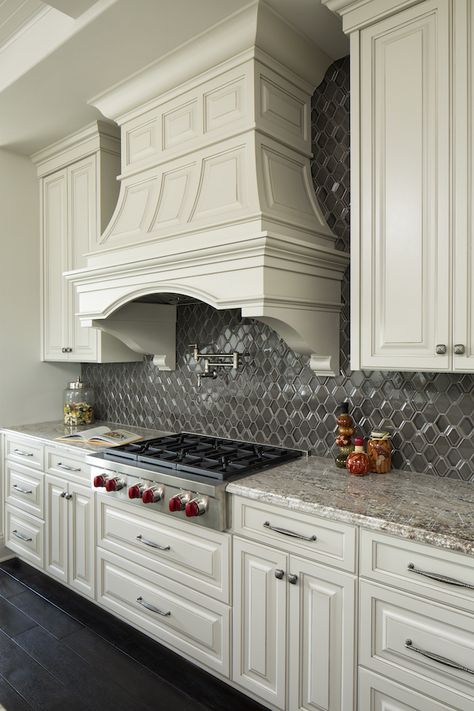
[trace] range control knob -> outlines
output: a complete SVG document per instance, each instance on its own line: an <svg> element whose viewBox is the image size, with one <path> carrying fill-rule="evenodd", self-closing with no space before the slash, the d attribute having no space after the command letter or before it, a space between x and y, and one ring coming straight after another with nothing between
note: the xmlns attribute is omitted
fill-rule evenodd
<svg viewBox="0 0 474 711"><path fill-rule="evenodd" d="M94 477L93 482L94 487L98 488L106 486L107 476L106 474L99 474Z"/></svg>
<svg viewBox="0 0 474 711"><path fill-rule="evenodd" d="M163 497L164 491L163 487L157 486L153 486L145 489L142 495L142 500L144 504L147 504L159 502Z"/></svg>
<svg viewBox="0 0 474 711"><path fill-rule="evenodd" d="M105 485L106 491L109 492L119 491L120 489L124 488L125 484L124 480L117 477L111 477L106 480Z"/></svg>
<svg viewBox="0 0 474 711"><path fill-rule="evenodd" d="M128 495L130 499L141 498L145 489L145 485L141 483L139 483L129 487L128 491Z"/></svg>
<svg viewBox="0 0 474 711"><path fill-rule="evenodd" d="M175 495L169 499L169 510L172 512L181 511L185 510L186 504L190 501L191 497L190 494L184 493L180 493Z"/></svg>
<svg viewBox="0 0 474 711"><path fill-rule="evenodd" d="M188 502L185 506L185 513L186 517L194 517L203 515L207 510L207 500L203 498L195 498Z"/></svg>

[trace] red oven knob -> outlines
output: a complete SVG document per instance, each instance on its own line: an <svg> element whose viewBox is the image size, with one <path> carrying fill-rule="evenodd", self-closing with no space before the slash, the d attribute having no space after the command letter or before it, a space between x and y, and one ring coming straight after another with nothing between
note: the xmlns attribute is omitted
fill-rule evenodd
<svg viewBox="0 0 474 711"><path fill-rule="evenodd" d="M101 475L96 475L93 480L93 486L97 488L101 487L105 487L107 479L107 475L103 474L99 474Z"/></svg>
<svg viewBox="0 0 474 711"><path fill-rule="evenodd" d="M169 499L169 510L172 512L181 511L185 510L186 504L190 501L191 497L189 494L181 493L176 495L175 495Z"/></svg>
<svg viewBox="0 0 474 711"><path fill-rule="evenodd" d="M119 491L121 489L125 486L125 482L118 477L111 477L106 480L105 485L106 491L109 492Z"/></svg>
<svg viewBox="0 0 474 711"><path fill-rule="evenodd" d="M142 495L142 500L144 504L147 504L159 502L163 497L164 492L163 487L154 486L145 489Z"/></svg>
<svg viewBox="0 0 474 711"><path fill-rule="evenodd" d="M137 484L130 486L128 490L128 495L130 499L141 498L145 488L145 484Z"/></svg>
<svg viewBox="0 0 474 711"><path fill-rule="evenodd" d="M207 500L200 498L196 498L186 503L185 508L185 513L186 517L194 517L203 515L207 509Z"/></svg>

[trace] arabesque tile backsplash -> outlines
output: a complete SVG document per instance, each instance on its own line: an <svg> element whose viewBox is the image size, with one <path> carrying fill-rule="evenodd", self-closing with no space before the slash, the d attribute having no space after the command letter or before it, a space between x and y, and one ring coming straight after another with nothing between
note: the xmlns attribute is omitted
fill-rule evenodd
<svg viewBox="0 0 474 711"><path fill-rule="evenodd" d="M373 426L391 430L395 451L394 466L416 471L474 480L473 398L474 394L474 375L349 371L349 273L342 284L344 308L341 323L341 361L344 374L334 378L319 378L309 369L307 357L295 355L270 328L257 321L241 318L239 310L218 311L205 304L178 306L177 347L177 369L173 372L159 372L149 358L142 363L82 365L83 378L95 386L97 397L97 416L106 420L172 430L182 429L307 449L321 455L335 454L335 409L344 398L350 401L351 411L361 431L367 436ZM312 173L316 193L330 226L338 238L337 248L349 249L349 211L350 195L349 170L349 61L348 56L334 63L313 96L312 119L314 155ZM216 380L206 380L198 389L196 373L201 368L193 361L189 344L197 341L202 349L248 352L242 369L226 373Z"/></svg>

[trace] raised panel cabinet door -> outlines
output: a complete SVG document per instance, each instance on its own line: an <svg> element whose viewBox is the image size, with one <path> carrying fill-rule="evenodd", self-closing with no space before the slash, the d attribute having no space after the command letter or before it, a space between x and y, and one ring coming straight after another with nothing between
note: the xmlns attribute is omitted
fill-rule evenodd
<svg viewBox="0 0 474 711"><path fill-rule="evenodd" d="M68 304L68 291L62 275L67 268L67 234L68 224L67 201L67 171L63 170L43 178L42 184L42 227L43 249L43 360L68 360L68 354L62 350L69 346L67 326Z"/></svg>
<svg viewBox="0 0 474 711"><path fill-rule="evenodd" d="M286 692L286 672L287 620L286 616L287 596L287 587L286 576L288 557L285 553L266 546L247 541L234 537L234 600L233 643L234 647L233 670L233 681L279 708L285 708Z"/></svg>
<svg viewBox="0 0 474 711"><path fill-rule="evenodd" d="M45 475L45 535L46 539L45 562L45 571L65 583L68 581L67 567L68 557L68 503L66 499L67 485L66 481L50 475Z"/></svg>
<svg viewBox="0 0 474 711"><path fill-rule="evenodd" d="M454 219L454 269L453 288L454 310L453 341L453 356L454 370L474 372L474 218L473 211L474 189L474 137L473 120L474 98L474 10L471 0L456 0L454 4L454 33L456 40L454 44L454 85L453 89L454 101L454 196L455 200Z"/></svg>
<svg viewBox="0 0 474 711"><path fill-rule="evenodd" d="M71 165L68 169L68 193L69 215L68 246L68 260L70 269L77 269L87 265L84 255L91 251L96 241L99 228L98 224L97 185L97 156L94 154ZM87 361L95 361L97 357L97 349L98 333L96 329L82 327L80 321L75 314L79 311L77 296L71 286L68 286L68 316L70 327L72 353L70 355L70 360L82 362Z"/></svg>
<svg viewBox="0 0 474 711"><path fill-rule="evenodd" d="M289 583L289 711L353 711L355 687L355 592L356 580L354 576L327 568L290 555Z"/></svg>
<svg viewBox="0 0 474 711"><path fill-rule="evenodd" d="M359 673L359 711L457 711L454 707L445 705L430 697L421 694L381 676L360 668Z"/></svg>
<svg viewBox="0 0 474 711"><path fill-rule="evenodd" d="M360 204L359 246L356 237L353 248L356 253L353 274L355 298L360 298L360 364L356 354L352 365L357 368L411 370L446 370L451 367L450 220L450 26L451 1L447 0L428 0L362 30L360 34Z"/></svg>
<svg viewBox="0 0 474 711"><path fill-rule="evenodd" d="M70 498L67 500L69 529L68 534L68 564L69 571L68 580L69 584L83 594L93 598L95 591L95 552L94 519L94 494L89 488L68 482L68 494Z"/></svg>

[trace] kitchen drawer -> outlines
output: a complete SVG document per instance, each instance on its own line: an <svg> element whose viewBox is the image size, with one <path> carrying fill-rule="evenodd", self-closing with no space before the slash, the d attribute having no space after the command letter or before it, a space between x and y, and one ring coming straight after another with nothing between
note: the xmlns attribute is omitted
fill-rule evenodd
<svg viewBox="0 0 474 711"><path fill-rule="evenodd" d="M27 513L7 504L5 510L6 519L5 532L5 546L17 553L20 558L38 567L43 567L44 557L44 537L43 532L44 526L43 522Z"/></svg>
<svg viewBox="0 0 474 711"><path fill-rule="evenodd" d="M139 514L129 506L104 495L97 494L97 543L104 548L152 570L224 602L229 602L230 591L229 576L231 538L229 534L216 532L173 520L156 512L148 512L144 511Z"/></svg>
<svg viewBox="0 0 474 711"><path fill-rule="evenodd" d="M37 469L43 469L43 454L44 448L41 442L33 438L25 438L10 434L6 434L5 439L5 455L7 459L18 462Z"/></svg>
<svg viewBox="0 0 474 711"><path fill-rule="evenodd" d="M225 676L229 677L230 649L230 607L194 591L180 584L108 552L98 549L97 588L97 601L120 618L126 620L161 642L174 648Z"/></svg>
<svg viewBox="0 0 474 711"><path fill-rule="evenodd" d="M40 518L43 518L44 508L44 477L43 473L16 463L7 461L5 464L5 479L6 501L11 504L28 512Z"/></svg>
<svg viewBox="0 0 474 711"><path fill-rule="evenodd" d="M232 527L234 532L265 543L282 546L290 552L300 554L315 561L335 566L350 572L355 572L356 532L355 527L324 519L308 514L301 513L235 496L232 496ZM271 529L270 525L273 529L280 528L280 532Z"/></svg>
<svg viewBox="0 0 474 711"><path fill-rule="evenodd" d="M359 663L371 670L383 674L424 694L435 697L438 701L456 708L474 710L474 616L406 593L388 589L362 580L360 586L360 640ZM465 670L456 669L453 665L464 666ZM436 660L427 655L438 655L440 659Z"/></svg>
<svg viewBox="0 0 474 711"><path fill-rule="evenodd" d="M474 613L474 558L429 546L366 530L360 530L360 575L382 583L432 598L442 603L462 608Z"/></svg>
<svg viewBox="0 0 474 711"><path fill-rule="evenodd" d="M90 484L90 466L85 463L85 453L80 452L72 453L68 450L62 450L58 448L52 448L46 447L45 451L46 465L46 470L48 474L59 475L67 479L76 479L89 486Z"/></svg>
<svg viewBox="0 0 474 711"><path fill-rule="evenodd" d="M359 711L461 711L461 709L441 703L430 697L421 694L364 669L359 669ZM470 707L464 707L463 711Z"/></svg>

